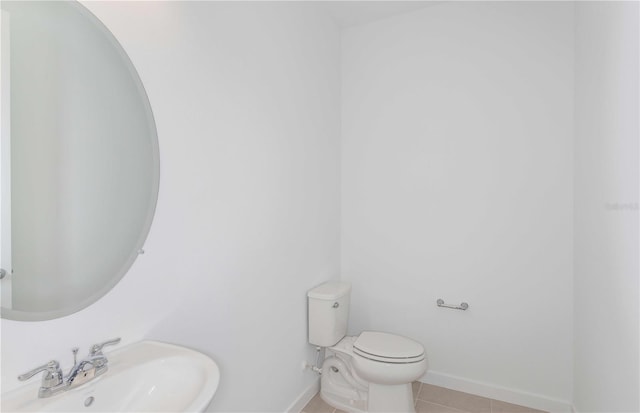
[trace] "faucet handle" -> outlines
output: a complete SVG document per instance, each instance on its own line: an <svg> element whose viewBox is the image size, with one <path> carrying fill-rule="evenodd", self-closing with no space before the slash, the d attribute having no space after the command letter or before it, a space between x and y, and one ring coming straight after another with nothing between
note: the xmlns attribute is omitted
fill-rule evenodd
<svg viewBox="0 0 640 413"><path fill-rule="evenodd" d="M90 354L92 356L102 354L102 349L107 346L114 345L118 344L121 340L121 338L114 338L116 339L109 340L99 344L96 344L91 347Z"/></svg>
<svg viewBox="0 0 640 413"><path fill-rule="evenodd" d="M39 372L46 372L43 377L42 383L42 387L51 387L62 383L62 377L63 375L58 362L52 359L51 361L28 372L18 376L18 380L25 381L29 379Z"/></svg>

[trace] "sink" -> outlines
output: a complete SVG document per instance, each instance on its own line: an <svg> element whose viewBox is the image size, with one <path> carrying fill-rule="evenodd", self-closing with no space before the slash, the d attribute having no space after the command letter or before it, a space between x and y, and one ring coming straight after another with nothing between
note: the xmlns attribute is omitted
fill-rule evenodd
<svg viewBox="0 0 640 413"><path fill-rule="evenodd" d="M40 380L34 378L34 383L1 395L1 412L82 412L86 413L101 412L202 412L210 402L218 387L220 375L218 366L212 359L199 352L179 346L153 341L143 341L106 353L109 360L109 370L103 375L77 388L46 398L37 398Z"/></svg>

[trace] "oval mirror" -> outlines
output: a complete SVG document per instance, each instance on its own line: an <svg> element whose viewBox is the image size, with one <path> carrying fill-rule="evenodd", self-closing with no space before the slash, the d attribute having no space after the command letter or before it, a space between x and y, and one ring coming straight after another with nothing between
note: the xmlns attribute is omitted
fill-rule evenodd
<svg viewBox="0 0 640 413"><path fill-rule="evenodd" d="M149 102L139 77L123 49L105 26L86 9L77 2L40 2L2 1L1 106L2 151L1 176L2 185L0 254L5 275L2 281L2 317L17 320L46 320L70 314L88 306L104 295L123 277L141 251L152 221L157 199L159 179L159 155L155 125Z"/></svg>

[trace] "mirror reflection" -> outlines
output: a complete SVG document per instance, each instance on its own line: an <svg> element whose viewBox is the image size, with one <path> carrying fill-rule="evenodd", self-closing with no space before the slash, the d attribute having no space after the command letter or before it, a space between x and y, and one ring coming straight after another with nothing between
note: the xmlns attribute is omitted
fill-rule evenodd
<svg viewBox="0 0 640 413"><path fill-rule="evenodd" d="M2 317L23 320L42 320L69 314L87 306L108 292L129 269L142 247L150 226L157 198L159 167L156 131L149 103L139 78L125 52L104 26L82 6L74 2L38 2L2 1L2 152L1 245L2 267L8 273L2 280Z"/></svg>

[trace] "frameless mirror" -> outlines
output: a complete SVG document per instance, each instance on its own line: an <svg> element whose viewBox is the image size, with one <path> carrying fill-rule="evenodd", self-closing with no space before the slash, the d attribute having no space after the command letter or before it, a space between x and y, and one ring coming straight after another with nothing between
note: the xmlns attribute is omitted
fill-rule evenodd
<svg viewBox="0 0 640 413"><path fill-rule="evenodd" d="M159 156L155 125L149 102L137 72L121 46L101 22L77 2L42 1L38 2L2 1L1 54L2 136L0 176L2 182L0 243L1 266L7 272L2 281L2 317L17 320L44 320L71 314L91 304L108 292L130 268L142 247L148 233L156 206L159 178Z"/></svg>

